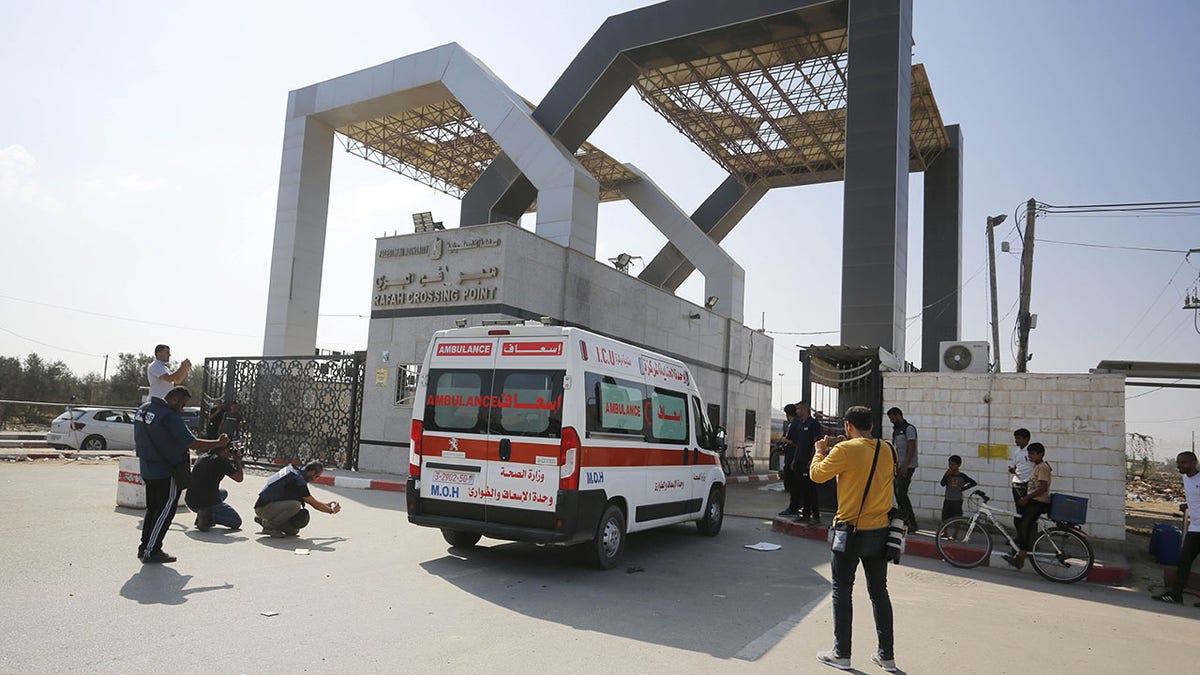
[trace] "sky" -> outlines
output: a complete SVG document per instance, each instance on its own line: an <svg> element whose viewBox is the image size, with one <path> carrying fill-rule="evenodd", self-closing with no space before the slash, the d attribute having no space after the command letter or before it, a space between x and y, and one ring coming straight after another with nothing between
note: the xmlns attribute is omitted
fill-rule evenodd
<svg viewBox="0 0 1200 675"><path fill-rule="evenodd" d="M605 18L649 3L640 0L571 2L458 0L450 13L428 2L325 3L295 2L78 2L0 3L0 355L61 360L79 374L103 372L105 355L151 351L157 342L170 343L176 359L261 354L285 108L288 91L446 43L459 42L525 98L538 102ZM1030 197L1053 204L1200 200L1198 121L1200 4L1183 0L1071 0L988 2L913 0L914 63L925 63L944 123L961 125L964 137L962 339L990 340L984 221L988 215L1010 214L996 236L1012 245L997 261L1003 370L1012 371L1020 244L1012 215ZM1030 372L1083 373L1103 359L1199 361L1200 339L1195 312L1182 310L1184 294L1200 284L1200 255L1181 252L1200 247L1200 214L1179 213L1168 216L1047 217L1037 222L1031 309L1039 317L1030 339ZM775 403L799 399L801 376L796 345L839 343L842 183L834 184L772 190L722 243L746 271L746 323L775 337ZM317 346L337 350L365 349L375 237L411 230L411 213L430 210L450 228L459 222L459 200L347 154L335 151ZM622 162L634 162L689 213L723 180L720 168L630 92L588 140ZM1200 390L1127 388L1127 431L1153 435L1163 455L1187 448L1200 424ZM628 202L600 205L598 259L627 252L650 259L666 241ZM923 176L910 174L906 358L920 367ZM701 304L703 281L694 273L679 294Z"/></svg>

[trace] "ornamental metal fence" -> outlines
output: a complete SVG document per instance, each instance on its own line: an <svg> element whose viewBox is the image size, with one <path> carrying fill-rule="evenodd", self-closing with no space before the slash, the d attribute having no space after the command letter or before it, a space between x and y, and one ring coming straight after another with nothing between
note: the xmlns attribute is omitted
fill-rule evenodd
<svg viewBox="0 0 1200 675"><path fill-rule="evenodd" d="M204 359L204 392L201 415L202 424L207 419L217 400L238 404L236 417L229 412L219 430L228 433L248 463L269 465L317 460L330 467L357 469L362 397L365 374L365 351L347 355L288 356L282 357L222 357Z"/></svg>

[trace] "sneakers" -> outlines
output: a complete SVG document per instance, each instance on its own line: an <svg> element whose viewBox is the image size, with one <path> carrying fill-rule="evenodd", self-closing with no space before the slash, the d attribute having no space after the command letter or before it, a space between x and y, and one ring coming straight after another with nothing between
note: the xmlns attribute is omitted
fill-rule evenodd
<svg viewBox="0 0 1200 675"><path fill-rule="evenodd" d="M208 509L203 509L198 512L195 519L195 527L202 532L207 531L212 528L213 521L211 511Z"/></svg>
<svg viewBox="0 0 1200 675"><path fill-rule="evenodd" d="M171 563L175 562L177 558L168 554L160 549L146 554L142 559L142 563L157 563L155 564Z"/></svg>
<svg viewBox="0 0 1200 675"><path fill-rule="evenodd" d="M788 518L795 518L800 514L796 511L786 509L777 514L777 517Z"/></svg>
<svg viewBox="0 0 1200 675"><path fill-rule="evenodd" d="M816 653L816 659L820 662L842 670L850 670L851 666L850 657L845 658L837 656L836 651L830 650Z"/></svg>
<svg viewBox="0 0 1200 675"><path fill-rule="evenodd" d="M871 661L885 671L890 672L897 672L898 670L894 659L886 659L881 656L879 652L874 652L871 657Z"/></svg>
<svg viewBox="0 0 1200 675"><path fill-rule="evenodd" d="M263 521L261 517L255 516L253 521L257 524L262 525Z"/></svg>
<svg viewBox="0 0 1200 675"><path fill-rule="evenodd" d="M1182 604L1182 598L1168 591L1158 595L1152 595L1152 598L1159 601L1171 604ZM1196 606L1200 606L1199 602Z"/></svg>

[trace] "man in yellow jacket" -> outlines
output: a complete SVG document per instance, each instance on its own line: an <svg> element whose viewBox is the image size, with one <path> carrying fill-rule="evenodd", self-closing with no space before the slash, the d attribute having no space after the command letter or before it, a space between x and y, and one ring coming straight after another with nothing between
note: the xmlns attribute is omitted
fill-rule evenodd
<svg viewBox="0 0 1200 675"><path fill-rule="evenodd" d="M838 440L828 437L817 441L810 469L811 480L820 484L837 477L838 506L835 523L849 523L855 528L844 551L832 553L832 584L834 631L834 649L817 654L817 660L843 670L851 670L852 602L851 594L858 565L862 564L873 609L879 647L870 659L889 673L896 670L893 647L893 612L887 588L887 565L886 550L889 522L888 513L893 504L896 454L891 444L871 437L872 425L870 408L855 406L847 410L845 416L845 438L829 449L830 442Z"/></svg>

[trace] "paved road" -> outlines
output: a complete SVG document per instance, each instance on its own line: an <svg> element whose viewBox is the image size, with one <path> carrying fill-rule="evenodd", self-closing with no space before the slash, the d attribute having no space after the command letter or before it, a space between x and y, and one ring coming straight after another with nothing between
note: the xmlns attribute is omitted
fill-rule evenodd
<svg viewBox="0 0 1200 675"><path fill-rule="evenodd" d="M164 669L186 672L521 672L549 668L591 672L834 672L812 661L812 653L831 644L827 549L823 544L773 533L765 518L730 517L717 539L700 538L690 526L632 536L625 565L607 573L581 565L571 551L489 541L470 551L450 550L438 532L408 525L401 493L316 487L323 499L335 495L345 509L335 516L316 513L302 538L281 540L258 536L253 530L197 532L187 511L181 511L164 547L181 559L169 566L144 566L134 558L141 514L115 507L116 463L0 463L0 568L6 576L0 611L10 624L0 635L0 672L147 672ZM1192 659L1200 609L1161 607L1138 595L1097 586L1063 587L994 570L957 572L935 561L912 559L892 569L891 585L897 609L897 662L909 673L1016 673L1039 667L1061 673L1125 672L1177 674ZM878 673L867 658L874 639L869 606L861 587L856 601L857 667ZM262 477L231 485L231 503L247 517ZM731 487L731 511L764 496L751 484ZM755 552L742 546L760 541L779 543L779 552Z"/></svg>

